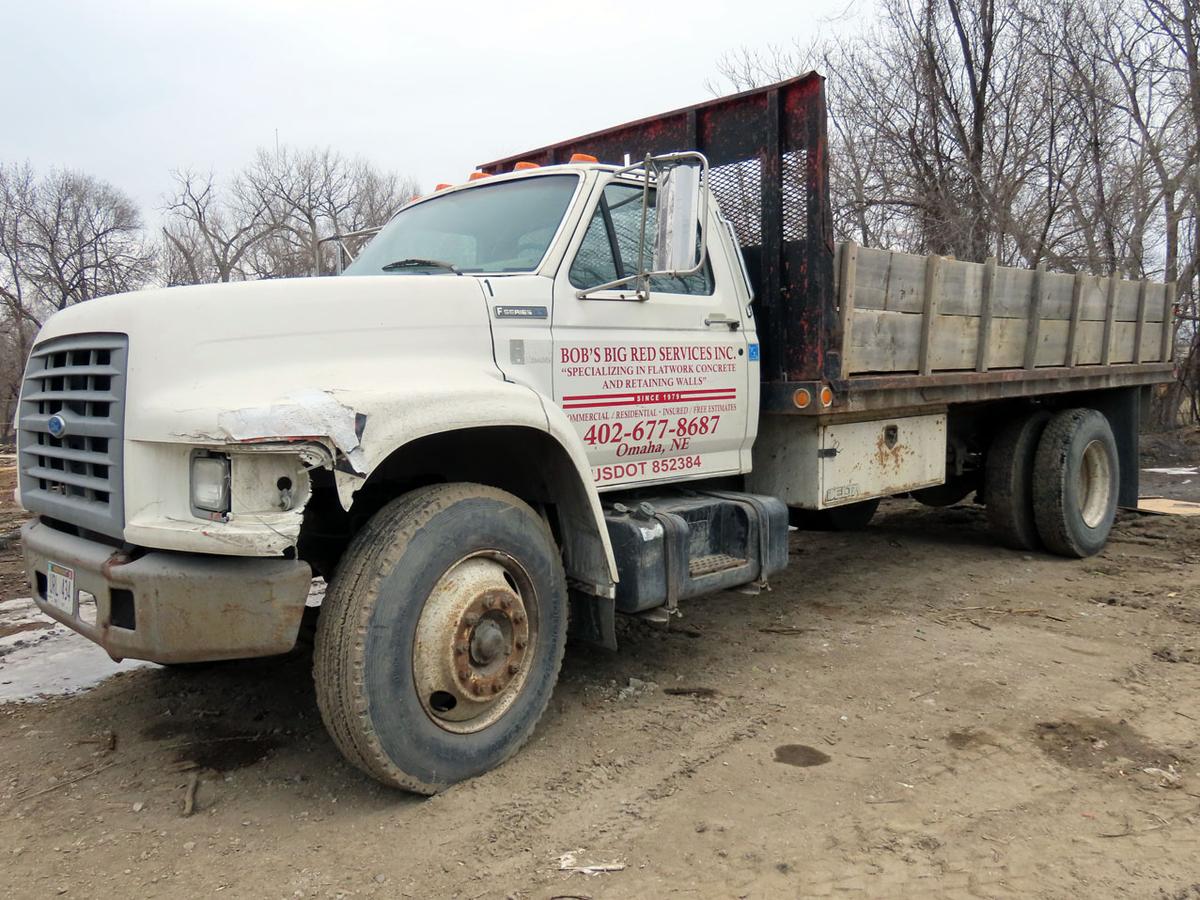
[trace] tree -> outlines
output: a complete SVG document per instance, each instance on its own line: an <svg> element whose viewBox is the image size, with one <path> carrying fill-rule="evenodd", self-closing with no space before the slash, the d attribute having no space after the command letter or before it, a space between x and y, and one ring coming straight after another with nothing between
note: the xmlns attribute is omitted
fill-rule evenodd
<svg viewBox="0 0 1200 900"><path fill-rule="evenodd" d="M7 437L25 358L40 326L51 313L102 295L135 289L147 284L155 273L156 256L143 237L141 217L131 199L109 184L77 171L53 171L40 178L27 166L0 166L0 314L4 327L3 357L0 371L0 432Z"/></svg>
<svg viewBox="0 0 1200 900"><path fill-rule="evenodd" d="M264 201L240 179L234 179L232 191L227 196L221 192L212 173L202 176L189 171L176 171L171 174L177 187L163 210L165 217L163 267L167 285L224 282L244 278L247 257L259 242L268 236L274 228Z"/></svg>
<svg viewBox="0 0 1200 900"><path fill-rule="evenodd" d="M312 275L327 271L335 249L321 242L323 238L385 223L392 213L417 192L415 183L394 173L380 171L361 158L348 159L330 148L299 150L284 146L273 151L260 149L244 176L244 191L266 210L267 219L272 227L268 236L256 244L249 266L260 277Z"/></svg>
<svg viewBox="0 0 1200 900"><path fill-rule="evenodd" d="M977 261L993 255L1003 264L1139 278L1161 278L1176 285L1179 300L1181 383L1191 398L1193 416L1200 418L1200 308L1197 301L1197 249L1200 244L1200 1L1187 0L884 0L879 22L857 36L728 55L717 63L724 84L740 90L817 68L829 77L831 189L836 237L918 253L934 252ZM1162 407L1164 422L1179 404L1169 397Z"/></svg>

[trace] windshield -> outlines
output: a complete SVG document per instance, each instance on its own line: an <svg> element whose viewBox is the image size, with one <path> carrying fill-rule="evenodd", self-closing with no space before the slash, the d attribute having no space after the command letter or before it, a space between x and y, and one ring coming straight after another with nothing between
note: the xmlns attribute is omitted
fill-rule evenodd
<svg viewBox="0 0 1200 900"><path fill-rule="evenodd" d="M579 181L577 174L566 174L535 177L483 185L451 193L415 205L398 213L362 251L343 274L354 275L493 272L529 272L537 268L562 220Z"/></svg>

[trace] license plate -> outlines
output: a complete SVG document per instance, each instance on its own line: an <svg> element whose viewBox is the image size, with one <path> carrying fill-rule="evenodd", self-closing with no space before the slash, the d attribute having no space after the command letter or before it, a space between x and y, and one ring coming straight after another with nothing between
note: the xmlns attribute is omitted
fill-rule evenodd
<svg viewBox="0 0 1200 900"><path fill-rule="evenodd" d="M47 569L47 589L46 600L49 605L69 615L75 615L75 574L73 569L49 561Z"/></svg>

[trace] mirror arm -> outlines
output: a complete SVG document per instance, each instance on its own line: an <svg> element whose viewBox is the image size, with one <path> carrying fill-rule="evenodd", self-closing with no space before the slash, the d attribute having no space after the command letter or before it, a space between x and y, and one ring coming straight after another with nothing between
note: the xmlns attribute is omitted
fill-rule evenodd
<svg viewBox="0 0 1200 900"><path fill-rule="evenodd" d="M576 299L588 299L590 295L605 290L614 290L626 285L640 281L644 276L641 273L627 276L588 288L576 291ZM648 300L648 288L649 278L657 275L669 273L645 273L646 285L646 290L640 285L636 285L635 290L638 302Z"/></svg>

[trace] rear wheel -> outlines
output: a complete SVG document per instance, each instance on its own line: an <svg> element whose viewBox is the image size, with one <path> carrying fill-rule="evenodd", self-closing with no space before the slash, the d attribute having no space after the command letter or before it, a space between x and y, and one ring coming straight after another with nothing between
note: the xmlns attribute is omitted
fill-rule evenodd
<svg viewBox="0 0 1200 900"><path fill-rule="evenodd" d="M545 522L525 503L506 492L476 484L449 484L420 489L380 509L351 544L326 597L318 624L314 669L318 703L328 730L348 760L384 783L428 795L499 765L524 744L547 706L561 664L566 638L566 582L557 549Z"/></svg>
<svg viewBox="0 0 1200 900"><path fill-rule="evenodd" d="M1003 426L993 439L988 451L985 469L985 496L987 516L993 531L1004 545L1020 550L1033 550L1040 546L1033 504L1033 490L1034 466L1039 440L1051 415L1044 411L1036 411L1015 417Z"/></svg>
<svg viewBox="0 0 1200 900"><path fill-rule="evenodd" d="M1080 558L1096 554L1105 546L1116 513L1119 479L1119 466L1115 439L1107 418L1098 411L1089 409L1069 409L1055 415L1043 432L1036 454L1033 498L1038 532L1046 547L1056 554Z"/></svg>

